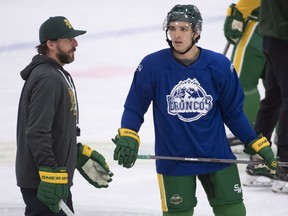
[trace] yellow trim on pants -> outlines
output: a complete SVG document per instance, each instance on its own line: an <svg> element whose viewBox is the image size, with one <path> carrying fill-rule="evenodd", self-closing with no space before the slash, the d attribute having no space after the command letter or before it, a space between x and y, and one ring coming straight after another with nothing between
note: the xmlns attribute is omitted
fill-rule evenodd
<svg viewBox="0 0 288 216"><path fill-rule="evenodd" d="M240 73L243 63L243 61L246 48L253 34L252 34L257 26L258 24L259 23L254 20L250 20L247 24L243 35L237 46L235 54L233 61L233 64L238 74L238 76L240 76L239 71Z"/></svg>
<svg viewBox="0 0 288 216"><path fill-rule="evenodd" d="M166 196L164 186L163 175L161 174L157 174L159 189L160 189L161 201L162 210L163 212L167 212L168 210L167 204L166 201Z"/></svg>

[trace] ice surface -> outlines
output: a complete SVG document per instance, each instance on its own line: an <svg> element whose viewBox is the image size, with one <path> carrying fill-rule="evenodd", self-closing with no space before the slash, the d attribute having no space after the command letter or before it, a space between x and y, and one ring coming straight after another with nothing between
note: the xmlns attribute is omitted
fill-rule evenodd
<svg viewBox="0 0 288 216"><path fill-rule="evenodd" d="M6 216L23 215L24 207L20 191L15 182L14 163L15 158L16 122L19 97L23 83L18 72L27 65L36 52L34 48L38 43L38 29L42 22L51 16L62 15L67 17L75 29L88 30L87 34L77 38L79 45L77 49L75 62L64 67L73 75L76 85L80 107L80 125L83 133L79 140L92 146L106 157L111 168L115 175L113 181L108 189L95 189L90 185L77 173L72 191L76 215L87 216L95 215L110 216L134 215L149 216L161 216L160 199L155 170L154 161L138 160L135 166L130 169L124 169L111 159L114 146L110 140L115 134L119 126L124 101L130 85L134 70L142 58L151 52L167 47L162 25L166 13L177 3L198 5L204 19L202 35L198 45L219 52L223 51L226 41L223 35L223 25L227 6L234 1L220 0L216 1L206 0L183 1L151 0L109 0L105 1L85 0L81 1L53 0L42 2L35 0L10 0L0 2L1 11L0 16L1 35L0 40L0 63L1 67L0 78L1 115L0 134L0 215ZM288 196L272 193L270 188L243 188L245 201L248 216L288 216L287 206ZM140 132L142 142L140 152L144 154L149 153L153 154L153 129L151 114L149 109ZM208 216L213 215L203 190L199 185L197 193L198 204L195 210L195 216ZM240 165L241 178L245 178L244 165Z"/></svg>

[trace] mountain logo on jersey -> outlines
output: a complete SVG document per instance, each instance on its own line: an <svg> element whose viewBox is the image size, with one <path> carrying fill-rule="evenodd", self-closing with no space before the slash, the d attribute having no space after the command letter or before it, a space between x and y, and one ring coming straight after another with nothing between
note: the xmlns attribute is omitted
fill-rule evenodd
<svg viewBox="0 0 288 216"><path fill-rule="evenodd" d="M172 90L170 94L166 96L168 113L171 115L177 115L179 119L186 122L190 122L195 121L202 117L206 115L213 105L213 99L211 95L207 95L205 90L201 86L195 77L192 81L189 77L186 81L180 81Z"/></svg>

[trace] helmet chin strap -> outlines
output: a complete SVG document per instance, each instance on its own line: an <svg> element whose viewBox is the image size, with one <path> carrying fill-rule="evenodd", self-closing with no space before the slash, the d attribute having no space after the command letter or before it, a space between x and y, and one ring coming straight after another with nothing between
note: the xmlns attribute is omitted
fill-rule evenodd
<svg viewBox="0 0 288 216"><path fill-rule="evenodd" d="M192 41L188 48L183 52L177 51L174 47L171 40L169 40L167 35L168 31L167 29L166 31L166 40L171 49L178 54L182 55L186 54L190 49L191 51L191 49L196 42L194 39L195 31L192 37Z"/></svg>

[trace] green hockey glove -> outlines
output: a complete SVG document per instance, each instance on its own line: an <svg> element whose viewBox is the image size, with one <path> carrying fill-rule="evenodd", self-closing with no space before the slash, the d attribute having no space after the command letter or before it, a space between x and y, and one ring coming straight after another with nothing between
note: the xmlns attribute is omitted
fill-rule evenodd
<svg viewBox="0 0 288 216"><path fill-rule="evenodd" d="M60 212L59 203L62 198L65 202L66 201L68 196L68 174L65 167L61 167L53 169L49 167L40 167L39 169L40 183L38 187L37 198L46 205L48 206L51 211L56 213Z"/></svg>
<svg viewBox="0 0 288 216"><path fill-rule="evenodd" d="M242 14L235 6L235 4L231 4L228 9L227 11L227 15L224 24L224 34L227 40L232 44L236 45L242 36L244 31L244 20Z"/></svg>
<svg viewBox="0 0 288 216"><path fill-rule="evenodd" d="M261 134L260 134L257 139L252 140L249 144L245 147L244 152L250 155L255 155L256 153L261 157L262 157L265 162L269 168L269 169L274 170L276 170L278 165L277 161L274 156L272 149L271 149L269 141Z"/></svg>
<svg viewBox="0 0 288 216"><path fill-rule="evenodd" d="M76 168L85 179L96 188L106 188L108 187L108 183L112 181L112 178L113 174L109 169L109 167L105 160L105 158L101 154L96 151L91 149L89 146L78 143L77 165Z"/></svg>
<svg viewBox="0 0 288 216"><path fill-rule="evenodd" d="M118 164L124 166L122 167L130 168L134 165L137 158L138 151L140 143L140 139L138 133L132 130L125 128L119 128L118 133L112 141L116 144L116 147L114 151L114 160L118 160Z"/></svg>
<svg viewBox="0 0 288 216"><path fill-rule="evenodd" d="M255 155L250 156L250 160L253 161L259 161L263 163L261 164L256 165L252 166L254 167L254 172L252 174L254 175L265 176L269 178L274 178L276 174L276 170L273 170L268 167L264 162L263 158L257 154L253 154Z"/></svg>

